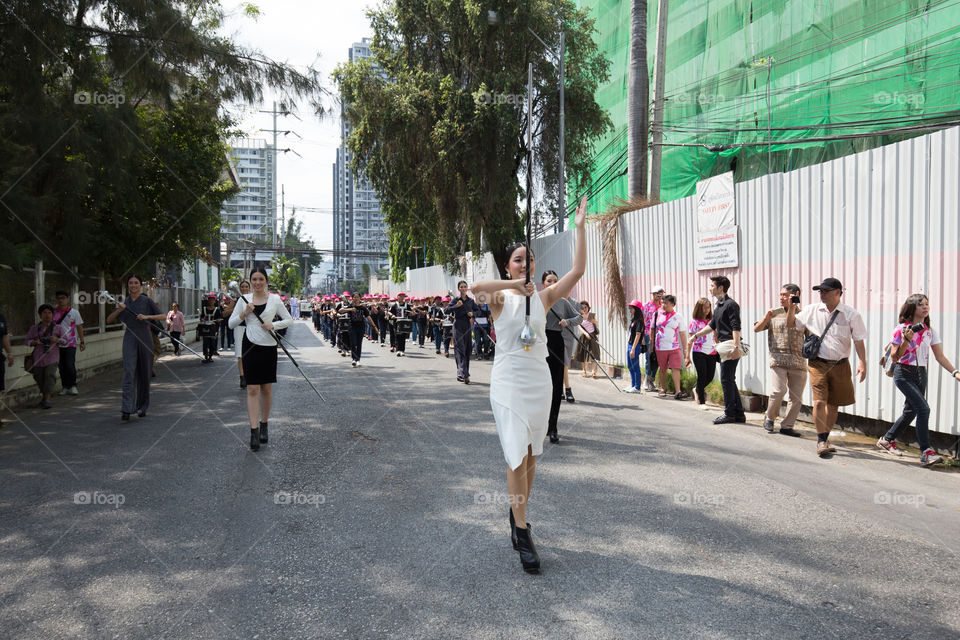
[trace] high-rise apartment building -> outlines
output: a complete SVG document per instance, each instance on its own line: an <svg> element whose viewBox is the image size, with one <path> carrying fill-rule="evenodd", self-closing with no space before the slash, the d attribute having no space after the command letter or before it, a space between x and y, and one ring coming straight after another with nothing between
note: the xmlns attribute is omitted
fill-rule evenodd
<svg viewBox="0 0 960 640"><path fill-rule="evenodd" d="M272 241L276 236L276 156L272 145L261 139L237 139L230 142L242 191L224 203L221 213L222 225L221 236L232 251L241 240Z"/></svg>
<svg viewBox="0 0 960 640"><path fill-rule="evenodd" d="M377 196L369 181L361 174L355 178L349 166L353 156L346 145L346 140L351 132L351 126L342 108L341 113L341 143L333 169L334 188L333 193L334 227L334 274L338 281L362 278L362 264L368 264L372 273L389 266L389 243ZM351 62L370 57L370 38L364 38L358 43L354 43L348 53Z"/></svg>

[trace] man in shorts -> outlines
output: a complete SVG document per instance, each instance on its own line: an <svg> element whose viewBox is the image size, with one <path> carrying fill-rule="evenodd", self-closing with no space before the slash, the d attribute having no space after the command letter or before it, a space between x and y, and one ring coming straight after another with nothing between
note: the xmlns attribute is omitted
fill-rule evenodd
<svg viewBox="0 0 960 640"><path fill-rule="evenodd" d="M817 453L822 457L828 457L836 451L827 438L836 422L839 407L855 404L855 395L849 359L852 347L856 348L858 359L856 374L861 383L866 379L866 357L865 342L867 331L861 315L850 306L842 303L843 287L837 278L828 277L818 286L812 288L819 292L821 303L807 306L797 313L795 305L791 305L787 311L786 327L794 327L822 337L819 353L817 357L807 361L813 399L813 414L818 436ZM836 317L824 336L824 332L834 313Z"/></svg>

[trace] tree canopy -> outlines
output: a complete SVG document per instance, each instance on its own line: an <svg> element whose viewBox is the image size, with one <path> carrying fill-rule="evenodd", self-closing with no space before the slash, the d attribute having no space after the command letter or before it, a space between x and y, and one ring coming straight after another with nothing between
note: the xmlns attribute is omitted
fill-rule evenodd
<svg viewBox="0 0 960 640"><path fill-rule="evenodd" d="M430 261L456 267L456 259L467 251L491 250L500 259L505 246L523 236L524 215L517 203L525 195L520 176L525 170L526 100L527 64L533 63L534 174L542 188L535 216L555 218L558 187L559 71L556 50L562 25L566 41L565 70L565 156L568 182L576 191L589 182L592 143L611 127L609 119L593 98L596 87L607 78L609 62L596 50L593 21L570 0L393 0L368 13L373 30L372 57L340 66L334 75L352 131L347 142L355 171L364 171L378 193L389 232L394 279L401 279L411 246L422 245Z"/></svg>
<svg viewBox="0 0 960 640"><path fill-rule="evenodd" d="M0 209L6 222L0 245L4 263L20 266L41 258L54 268L77 269L88 274L103 270L114 276L158 262L173 263L214 245L219 236L220 204L236 190L224 177L228 150L225 141L233 125L226 106L233 102L258 102L267 86L282 92L284 105L303 98L318 108L322 90L315 70L298 70L236 45L218 34L225 16L218 0L12 0L0 4ZM257 9L248 5L244 10L255 18Z"/></svg>

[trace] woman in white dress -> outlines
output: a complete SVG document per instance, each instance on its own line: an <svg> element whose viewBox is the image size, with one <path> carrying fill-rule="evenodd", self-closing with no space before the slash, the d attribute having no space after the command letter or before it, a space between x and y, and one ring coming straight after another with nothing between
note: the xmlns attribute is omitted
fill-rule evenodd
<svg viewBox="0 0 960 640"><path fill-rule="evenodd" d="M506 279L476 283L472 289L479 303L488 303L497 331L497 347L491 374L490 401L507 466L507 484L511 507L510 512L511 536L514 548L518 550L523 568L528 573L539 573L540 563L526 520L526 506L529 499L536 467L536 456L542 454L551 403L552 385L546 358L545 313L561 298L568 296L585 271L586 260L585 225L586 197L578 207L575 218L576 244L572 269L556 282L537 293L532 278L534 271L534 257L531 252L529 282L527 276L527 248L523 243L510 247L506 267ZM537 341L526 351L519 340L525 319L525 297L531 297L530 323Z"/></svg>

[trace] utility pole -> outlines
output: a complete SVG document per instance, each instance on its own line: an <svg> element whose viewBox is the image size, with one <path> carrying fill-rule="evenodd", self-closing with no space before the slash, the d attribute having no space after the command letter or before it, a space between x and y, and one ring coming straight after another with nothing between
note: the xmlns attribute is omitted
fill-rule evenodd
<svg viewBox="0 0 960 640"><path fill-rule="evenodd" d="M565 142L565 106L564 102L565 74L564 60L565 54L565 35L562 22L561 24L559 54L559 73L560 77L559 96L559 172L558 223L557 232L563 232L565 227L566 199L565 160L564 156Z"/></svg>
<svg viewBox="0 0 960 640"><path fill-rule="evenodd" d="M280 229L281 237L281 249L285 249L286 226L285 223L285 196L284 185L281 185L281 225Z"/></svg>
<svg viewBox="0 0 960 640"><path fill-rule="evenodd" d="M660 194L661 178L663 126L665 79L665 58L667 35L668 11L668 0L659 0L658 7L658 20L654 75L654 102L652 130L651 170L649 195L654 198L659 198Z"/></svg>
<svg viewBox="0 0 960 640"><path fill-rule="evenodd" d="M278 148L278 134L282 133L285 135L292 133L300 138L299 134L291 130L278 130L277 125L277 116L292 116L298 119L296 115L284 110L278 111L276 102L274 102L271 111L260 110L261 113L268 113L272 115L273 126L271 130L261 129L259 130L273 134L273 147L272 151L273 169L273 187L269 194L269 209L274 223L271 227L271 248L276 246L274 239L276 235L276 179L278 175L278 155L280 150ZM291 151L299 156L293 149L286 148L282 151L287 152Z"/></svg>

